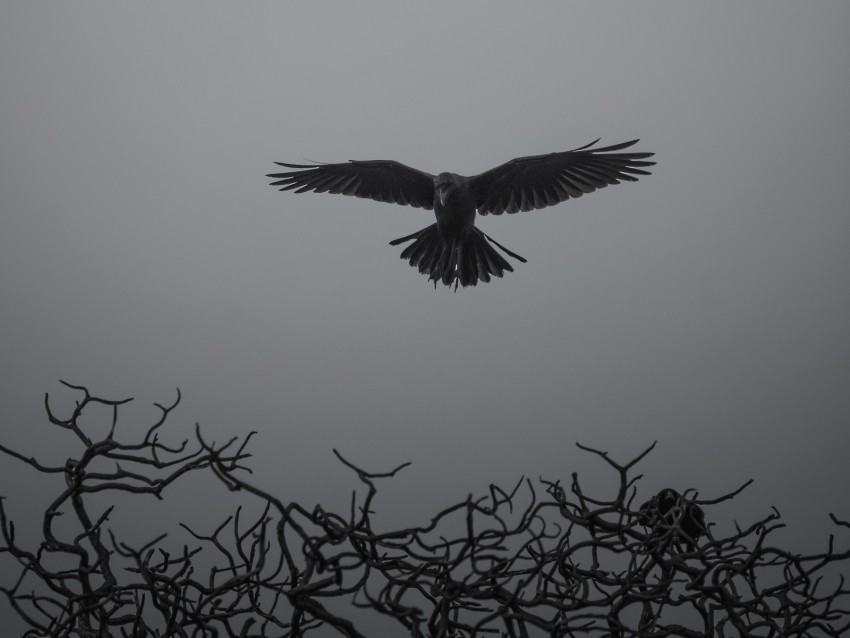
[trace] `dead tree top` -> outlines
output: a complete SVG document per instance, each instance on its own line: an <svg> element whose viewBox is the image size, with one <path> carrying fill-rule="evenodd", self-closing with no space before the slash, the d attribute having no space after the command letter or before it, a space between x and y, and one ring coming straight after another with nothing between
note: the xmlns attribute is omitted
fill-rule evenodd
<svg viewBox="0 0 850 638"><path fill-rule="evenodd" d="M57 475L57 495L43 513L40 538L18 538L4 502L0 497L0 597L28 625L27 637L162 636L299 637L309 633L364 638L374 631L363 610L384 618L380 627L395 626L394 635L415 637L530 636L698 637L721 636L844 636L850 632L850 591L843 582L850 560L848 522L830 514L842 541L829 537L825 551L801 556L772 545L773 533L783 525L775 508L745 525L712 520L712 506L735 498L749 483L728 494L705 500L686 485L639 497L637 466L654 448L655 443L627 463L616 462L604 451L577 445L598 458L619 478L614 494L597 495L572 474L568 481L524 478L509 489L491 485L487 495L467 497L436 513L423 512L421 526L384 530L372 510L379 480L393 478L407 463L381 473L368 472L333 450L360 483L344 513L285 500L250 481L247 447L254 433L219 444L208 442L197 425L192 439L175 444L162 441L168 420L181 399L158 407L159 418L136 438L119 427L120 408L131 400L109 400L92 395L86 387L64 384L80 395L67 418L58 417L45 396L48 423L70 432L78 443L77 452L64 463L52 465L1 445L0 451L41 473ZM179 530L166 530L141 546L131 546L110 528L110 515L140 497L166 498L169 487L189 474L202 474L245 496L245 503L213 530L197 530L186 520ZM83 416L98 406L111 412L111 425L100 439L88 432ZM173 551L170 538L182 532L185 541ZM11 503L21 495L5 494ZM104 495L114 503L103 508Z"/></svg>

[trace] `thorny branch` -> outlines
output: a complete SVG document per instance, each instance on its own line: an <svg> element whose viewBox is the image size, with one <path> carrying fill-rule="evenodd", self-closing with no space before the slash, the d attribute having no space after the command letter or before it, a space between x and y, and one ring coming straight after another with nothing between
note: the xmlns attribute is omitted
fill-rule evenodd
<svg viewBox="0 0 850 638"><path fill-rule="evenodd" d="M352 638L365 637L360 608L377 613L397 625L400 634L418 637L529 636L697 637L720 636L842 636L850 632L850 592L841 576L829 580L830 569L847 567L850 549L838 549L832 535L826 552L803 556L771 546L771 534L781 527L777 510L721 538L707 508L735 497L747 485L720 497L701 501L693 491L664 490L638 506L636 465L654 448L654 444L628 463L617 463L604 451L578 446L606 463L620 480L614 496L591 496L573 473L567 489L557 481L523 479L508 491L493 485L486 496L468 498L434 514L426 525L382 532L372 519L377 480L394 477L407 463L385 473L368 473L334 451L366 489L353 494L349 511L341 513L284 501L247 481L246 447L253 434L218 445L206 442L197 426L194 444L165 445L159 436L180 399L159 408L160 416L135 443L119 437L118 410L131 399L112 401L93 396L85 387L64 384L81 395L67 420L57 417L45 397L48 422L71 432L79 444L79 454L62 465L47 465L0 445L0 451L46 474L63 474L62 490L44 512L40 539L22 544L0 498L0 557L7 553L18 569L0 572L0 593L29 627L28 637L162 636L299 637L318 629ZM106 493L117 505L146 494L162 500L165 489L186 474L209 471L230 490L258 499L259 515L246 515L243 505L209 533L181 524L191 542L175 553L167 550L165 533L135 548L107 527L115 506L97 507ZM111 427L100 441L88 434L82 417L95 405L111 410ZM56 527L60 517L74 521L75 533ZM845 534L850 523L830 515L837 529Z"/></svg>

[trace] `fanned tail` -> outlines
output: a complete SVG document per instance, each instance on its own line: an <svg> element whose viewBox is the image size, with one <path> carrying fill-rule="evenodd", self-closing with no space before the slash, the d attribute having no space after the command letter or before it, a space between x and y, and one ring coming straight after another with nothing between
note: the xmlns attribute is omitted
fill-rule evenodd
<svg viewBox="0 0 850 638"><path fill-rule="evenodd" d="M447 286L475 286L479 281L490 282L491 276L502 277L505 271L512 272L513 268L507 260L494 249L493 244L511 257L525 263L527 260L503 246L478 229L474 227L466 237L444 239L436 223L410 235L391 241L389 245L397 245L413 240L401 253L401 258L408 260L411 266L418 268L419 272L428 275L429 280L434 282L435 288L439 281Z"/></svg>

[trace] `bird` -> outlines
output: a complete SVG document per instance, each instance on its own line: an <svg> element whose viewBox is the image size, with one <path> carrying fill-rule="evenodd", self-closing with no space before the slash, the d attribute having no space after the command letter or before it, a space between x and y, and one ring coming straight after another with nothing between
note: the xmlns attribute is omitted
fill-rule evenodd
<svg viewBox="0 0 850 638"><path fill-rule="evenodd" d="M638 143L638 139L609 146L593 148L601 139L568 151L516 158L475 176L465 176L445 171L435 175L413 168L394 160L352 160L340 163L297 164L281 162L274 163L290 170L267 175L281 191L329 193L353 196L434 211L436 222L418 231L388 242L393 246L411 242L399 255L437 286L438 282L453 288L472 286L513 271L513 267L494 247L498 248L507 256L524 263L526 259L503 246L475 225L477 216L509 214L552 206L622 181L637 181L638 176L651 174L645 168L656 164L647 160L654 152L620 152Z"/></svg>
<svg viewBox="0 0 850 638"><path fill-rule="evenodd" d="M695 503L686 499L682 495L672 488L665 488L641 506L639 510L638 522L652 529L651 536L657 539L666 539L662 544L666 546L670 545L669 541L680 542L689 550L696 549L699 539L708 533L703 509Z"/></svg>

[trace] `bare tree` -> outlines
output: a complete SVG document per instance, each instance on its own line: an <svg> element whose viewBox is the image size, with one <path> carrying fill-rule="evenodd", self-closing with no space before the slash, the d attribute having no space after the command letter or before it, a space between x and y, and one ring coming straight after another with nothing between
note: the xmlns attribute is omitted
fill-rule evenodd
<svg viewBox="0 0 850 638"><path fill-rule="evenodd" d="M839 573L847 570L850 549L838 550L831 535L826 552L802 556L771 546L771 535L781 526L777 510L721 538L711 520L711 506L735 498L746 486L713 500L699 499L695 491L664 490L638 506L636 466L653 448L654 444L630 462L619 464L602 451L578 446L603 461L620 479L615 493L602 497L587 494L574 473L565 487L557 481L524 479L507 491L493 485L484 497L469 497L437 513L421 526L382 532L372 519L377 480L392 477L407 464L384 473L369 473L335 453L363 485L345 514L283 501L248 481L246 447L253 434L218 445L207 442L196 427L194 444L167 445L159 436L180 399L160 409L160 417L134 442L119 434L119 408L131 399L113 401L93 396L86 388L64 384L81 394L68 418L57 417L44 397L49 423L71 432L79 443L79 454L61 465L47 465L1 445L0 450L41 472L62 477L60 492L44 512L41 538L21 542L0 499L1 554L8 554L20 567L0 574L0 593L30 628L24 636L134 636L303 636L309 631L363 638L363 609L381 615L398 625L399 634L418 637L527 636L841 636L850 633L850 592ZM105 496L122 503L146 494L162 499L166 488L189 474L205 472L248 499L259 514L246 517L242 506L213 530L204 532L181 525L191 540L175 553L167 550L165 533L136 548L116 536L108 524L114 506L97 507ZM96 404L112 411L111 427L103 438L94 440L81 422L84 413ZM846 534L850 524L830 515L838 530Z"/></svg>

